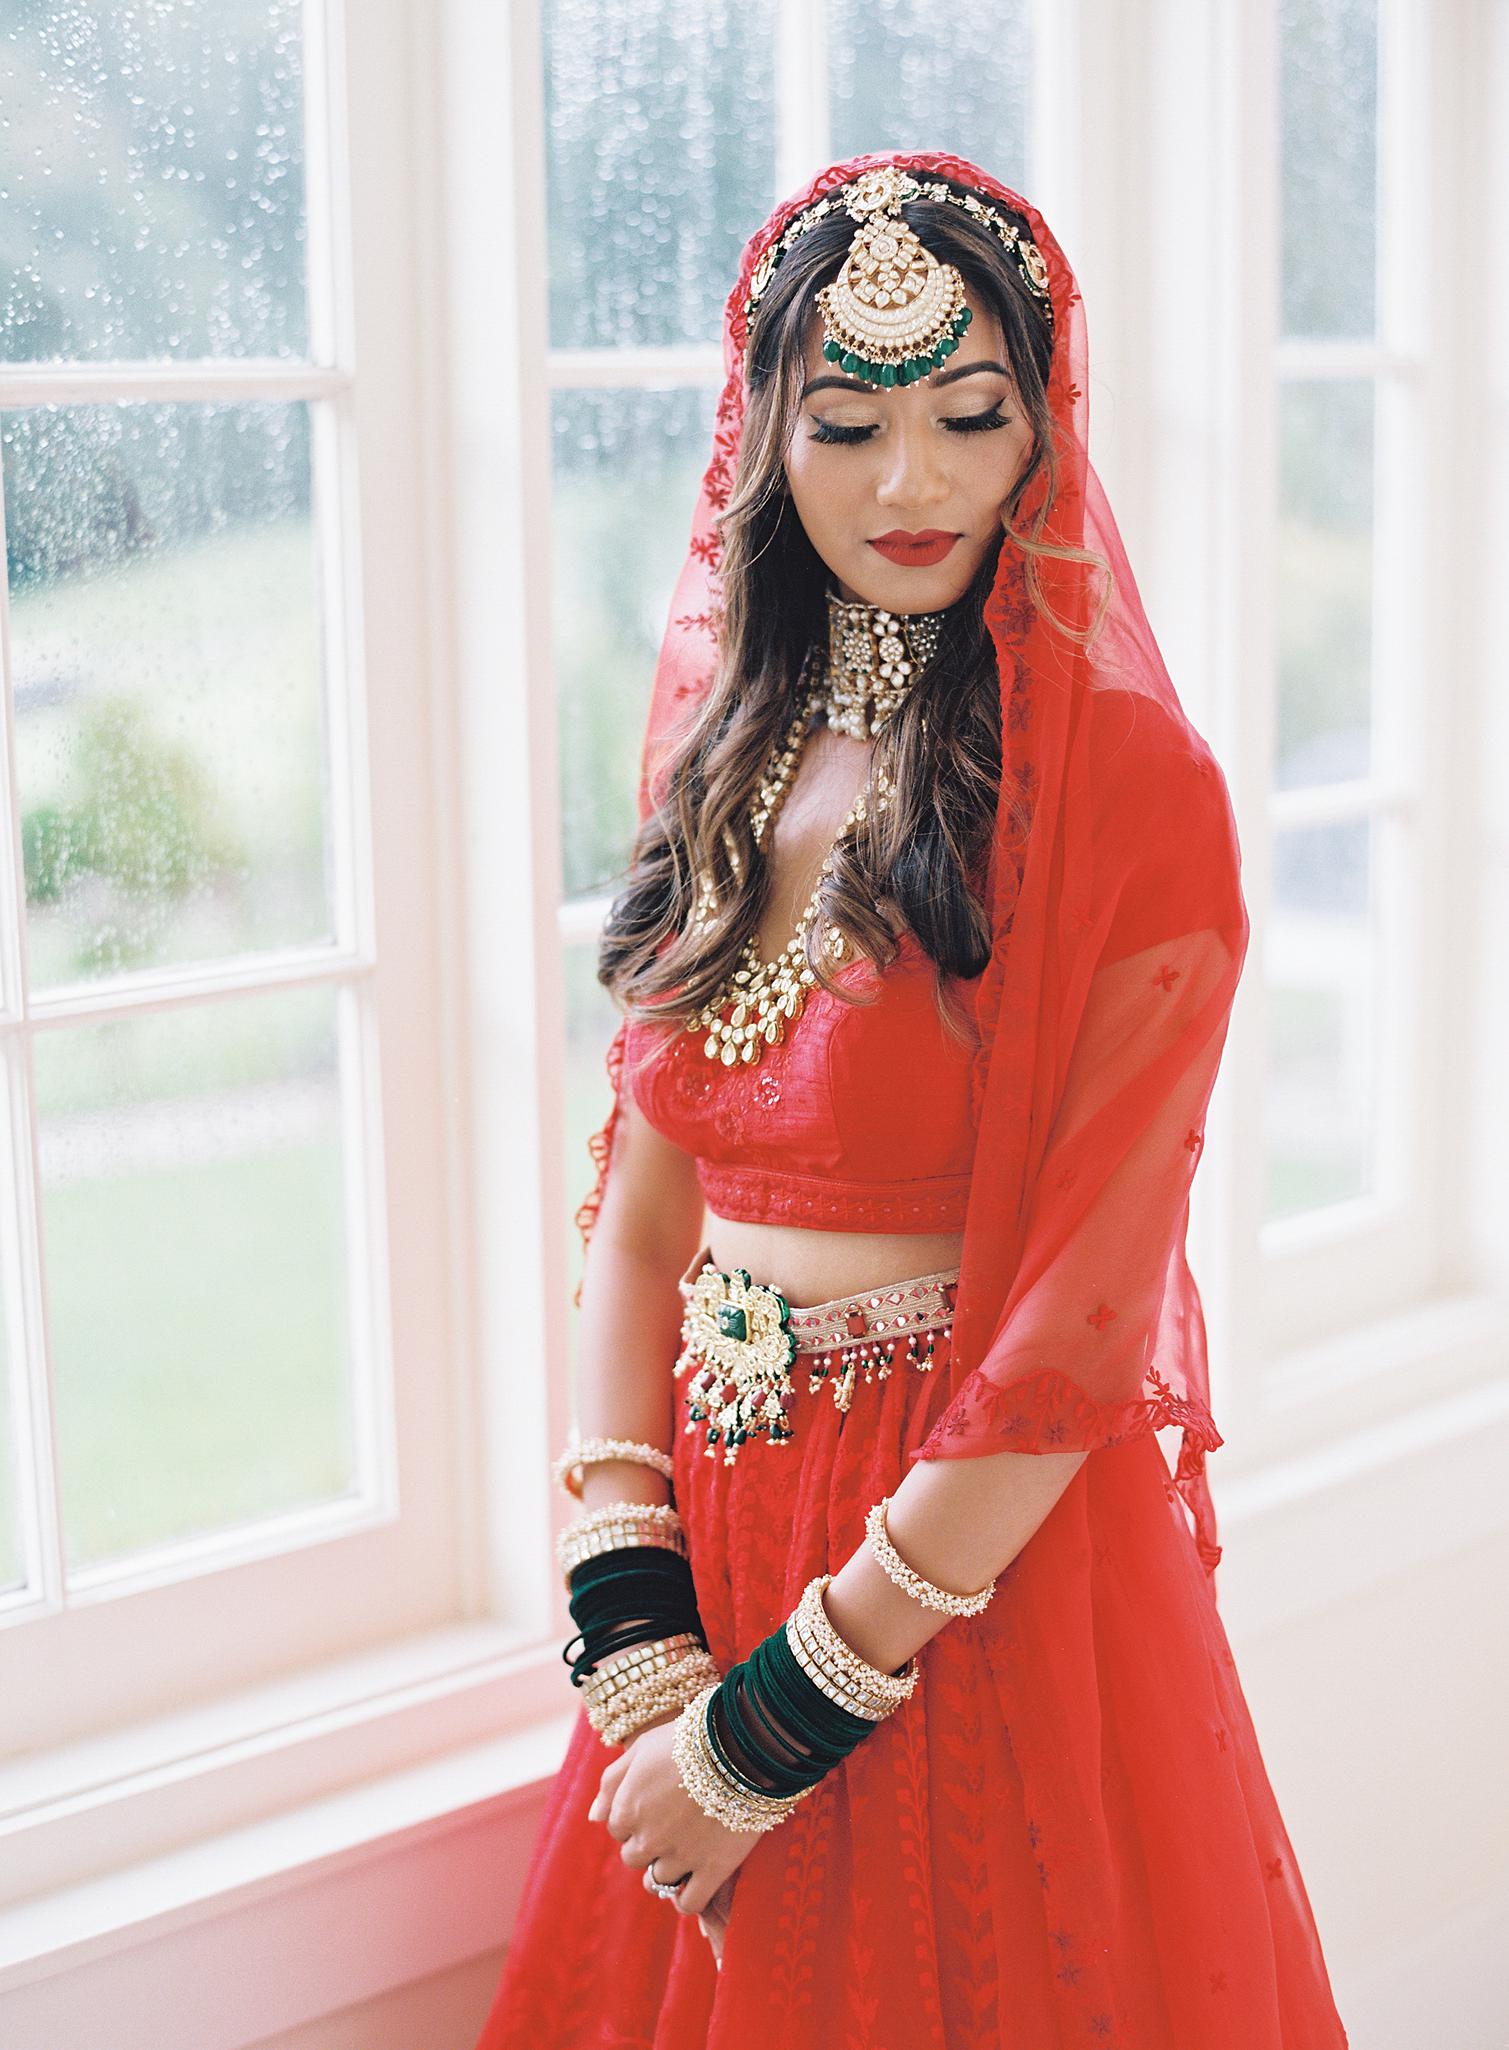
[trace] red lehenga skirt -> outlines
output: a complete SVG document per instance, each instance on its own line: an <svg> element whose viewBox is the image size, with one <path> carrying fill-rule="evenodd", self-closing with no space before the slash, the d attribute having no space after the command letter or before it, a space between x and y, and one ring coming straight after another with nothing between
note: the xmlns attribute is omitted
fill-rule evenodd
<svg viewBox="0 0 1509 2050"><path fill-rule="evenodd" d="M499 1987L475 2050L1329 2050L1345 2045L1307 1895L1271 1789L1215 1602L1157 1440L1146 1437L1091 1454L977 1618L950 1620L922 1650L922 1685L749 1854L738 1873L720 1971L695 1917L648 1893L604 1825L586 1816L611 1750L579 1715L543 1818ZM886 1380L857 1381L846 1413L798 1354L790 1440L748 1439L732 1466L705 1455L701 1423L677 1433L675 1481L709 1650L725 1669L783 1621L814 1574L837 1570L862 1541L869 1504L896 1489L947 1398L946 1339L927 1370L899 1365Z"/></svg>

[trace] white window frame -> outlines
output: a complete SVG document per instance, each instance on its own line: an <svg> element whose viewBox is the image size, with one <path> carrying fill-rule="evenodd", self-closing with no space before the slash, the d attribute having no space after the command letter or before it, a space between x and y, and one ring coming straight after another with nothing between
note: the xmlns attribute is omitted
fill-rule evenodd
<svg viewBox="0 0 1509 2050"><path fill-rule="evenodd" d="M0 406L150 400L310 402L320 620L333 766L329 828L336 859L334 943L183 971L166 969L22 1002L21 931L4 959L7 1154L24 1241L5 1247L5 1298L31 1465L20 1501L36 1580L0 1616L0 1906L88 1874L123 1854L144 1855L267 1800L267 1771L229 1752L270 1737L322 1667L335 1701L351 1695L353 1669L456 1624L477 1606L462 1518L474 1453L453 1228L450 962L436 948L433 906L446 900L430 689L426 563L413 541L428 491L419 328L410 281L424 251L423 221L393 136L412 127L411 78L402 54L414 17L398 0L367 10L349 46L339 8L306 0L310 360L0 367ZM361 1496L123 1562L64 1589L59 1553L34 1136L26 1087L31 1036L83 1019L314 984L338 989L356 1426L365 1482ZM23 905L13 734L0 735L13 829L0 853L0 883Z"/></svg>
<svg viewBox="0 0 1509 2050"><path fill-rule="evenodd" d="M77 2041L136 1984L226 1987L225 1955L279 1955L278 1975L247 1974L215 2041L252 2041L477 1955L507 1931L544 1794L572 1718L558 1651L570 1627L547 1537L571 1512L547 1478L566 1426L569 1244L562 1222L588 1171L562 1162L564 947L591 943L593 911L563 912L550 630L550 392L611 380L599 358L549 351L538 275L546 259L537 8L376 0L343 51L355 173L355 295L362 341L363 530L367 619L398 629L406 689L425 702L429 745L376 762L378 897L430 918L442 1016L407 1019L410 1080L385 1109L389 1168L443 1132L446 1156L422 1190L451 1251L445 1286L426 1291L394 1265L395 1304L414 1303L453 1457L453 1620L33 1765L34 1808L5 1848L24 1847L32 1900L0 1914L0 2033L23 2041L31 2014ZM1195 0L1041 0L1033 188L1081 275L1091 327L1095 453L1180 694L1229 771L1255 928L1265 915L1271 665L1261 565L1272 559L1271 250L1273 0L1226 10ZM1255 950L1233 1024L1196 1197L1191 1256L1206 1307L1226 1449L1214 1463L1228 1621L1270 1622L1351 1591L1420 1544L1401 1511L1414 1487L1453 1476L1439 1541L1502 1514L1494 1454L1509 1435L1504 1336L1505 1101L1485 1029L1506 995L1487 972L1434 1047L1427 1086L1480 1123L1471 1165L1444 1143L1431 1187L1440 1237L1459 1257L1406 1313L1340 1332L1311 1387L1328 1287L1265 1258L1242 1111L1263 1087L1260 958ZM1431 268L1462 274L1484 231L1463 200L1491 136L1483 79L1509 75L1509 38L1484 0L1462 0L1427 86L1437 174ZM827 151L810 10L781 0L778 184L791 190ZM1509 755L1509 719L1470 605L1452 643L1463 679L1449 746L1465 788L1481 735ZM1452 875L1482 854L1482 934L1509 900L1509 855L1485 803L1453 818ZM1433 364L1433 405L1493 375L1504 421L1504 354L1461 340ZM612 382L718 381L712 348L619 356ZM1468 591L1490 589L1491 533L1453 468ZM1326 1549L1320 1507L1345 1493L1376 1545L1345 1559ZM1268 1357L1258 1314L1273 1289L1292 1289L1298 1345ZM205 2016L156 2014L152 2050L206 2050ZM382 1946L309 1947L309 1922L384 1928ZM426 777L429 803L399 831L382 801ZM1509 339L1509 308L1484 286L1477 333ZM408 548L375 560L386 505L400 508ZM1181 251L1216 287L1181 298ZM411 1902L443 1889L446 1914L414 1918ZM424 586L402 632L416 547ZM1509 154L1492 211L1509 222ZM1485 940L1458 932L1453 960ZM384 1017L384 1063L400 1043Z"/></svg>
<svg viewBox="0 0 1509 2050"><path fill-rule="evenodd" d="M1464 460L1466 405L1481 406L1486 308L1473 251L1487 126L1470 51L1488 47L1489 17L1475 4L1441 12L1418 0L1380 0L1380 344L1371 346L1278 344L1278 0L1211 10L1192 0L1145 0L1125 50L1118 106L1140 126L1141 152L1127 139L1118 203L1092 210L1095 220L1154 222L1159 263L1139 236L1121 328L1138 350L1113 398L1116 428L1107 474L1153 621L1185 703L1225 766L1237 812L1253 938L1210 1119L1211 1139L1192 1205L1191 1259L1206 1305L1218 1417L1228 1442L1213 1471L1218 1509L1239 1517L1271 1494L1271 1472L1294 1461L1296 1490L1320 1484L1309 1453L1329 1444L1340 1472L1349 1439L1416 1412L1427 1436L1432 1405L1495 1388L1509 1366L1509 1304L1503 1252L1484 1227L1503 1194L1504 1102L1487 1082L1497 1009L1476 958L1506 903L1480 758L1493 657L1478 628L1486 509L1480 480ZM1387 845L1380 855L1394 1029L1382 1079L1390 1130L1380 1197L1275 1223L1264 1220L1262 1106L1267 1062L1263 947L1273 833L1292 818L1351 816L1362 805L1410 834L1411 863ZM1335 792L1273 791L1277 390L1282 377L1358 373L1380 379L1373 778ZM1451 651L1450 676L1419 685L1424 649ZM1429 288L1410 276L1411 252L1429 251ZM1411 548L1414 521L1427 524L1423 561Z"/></svg>

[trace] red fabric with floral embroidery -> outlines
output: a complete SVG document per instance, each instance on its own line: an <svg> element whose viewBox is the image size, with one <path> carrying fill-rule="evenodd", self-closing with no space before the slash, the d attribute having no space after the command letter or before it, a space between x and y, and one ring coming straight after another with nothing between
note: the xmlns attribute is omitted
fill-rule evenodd
<svg viewBox="0 0 1509 2050"><path fill-rule="evenodd" d="M536 1840L503 1974L476 2050L1042 2050L1333 2050L1344 2043L1300 1873L1264 1768L1222 1626L1156 1439L1141 1434L1087 1461L977 1618L953 1620L922 1649L922 1684L739 1866L721 1973L695 1920L649 1894L607 1830L586 1815L611 1751L579 1713ZM750 1439L732 1466L704 1455L699 1432L677 1431L674 1480L710 1650L724 1670L785 1619L813 1574L834 1570L862 1543L868 1504L893 1490L949 1400L946 1342L927 1372L901 1367L882 1383L857 1382L847 1414L797 1356L791 1440Z"/></svg>
<svg viewBox="0 0 1509 2050"><path fill-rule="evenodd" d="M633 1021L624 1047L629 1085L648 1122L696 1158L700 1185L714 1214L737 1221L894 1233L962 1230L970 1188L976 1126L972 1097L974 1048L965 1007L963 1035L954 1038L938 1013L936 967L910 933L902 934L898 957L882 972L865 959L849 963L836 978L866 1001L852 1004L815 986L780 1044L765 1048L758 1063L726 1067L705 1057L700 1034Z"/></svg>
<svg viewBox="0 0 1509 2050"><path fill-rule="evenodd" d="M1189 1192L1249 936L1234 819L1221 769L1179 705L1088 450L1088 344L1073 269L1037 209L974 165L944 154L897 152L830 165L751 238L724 313L725 389L655 681L641 767L641 818L715 678L718 527L740 457L748 280L799 211L884 162L982 194L1019 214L1044 258L1053 308L1053 472L1036 477L1015 517L1057 552L1031 566L1007 537L986 611L1001 683L1002 788L986 881L992 956L969 993L978 1043L969 1065L972 1153L952 1342L931 1369L860 1387L846 1417L799 1375L791 1443L747 1442L732 1468L700 1456L696 1432L677 1431L675 1482L709 1645L725 1667L781 1623L814 1573L837 1572L863 1540L864 1511L919 1459L1085 1448L1088 1458L978 1618L951 1620L922 1651L923 1683L739 1868L721 1975L695 1922L653 1897L586 1810L609 1755L580 1716L537 1842L501 1988L477 2050L917 2050L1082 2050L1332 2050L1345 2043L1310 1910L1215 1608L1216 1531L1204 1460L1216 1446L1200 1296L1184 1256ZM875 1148L812 1048L818 1092L795 1121L814 1147L799 1172L869 1191L964 1169L958 1092L945 1159L894 1122ZM744 1197L774 1201L781 1168L750 1121L727 1145L697 1129L694 1148L717 1170L767 1177ZM592 1141L599 1181L578 1216L590 1231L612 1161L615 1115ZM627 1020L607 1053L616 1113L624 1085ZM1112 599L1093 636L1064 634L1094 624L1106 565ZM1154 1433L1167 1424L1181 1434L1173 1472ZM695 1104L666 1117L691 1133Z"/></svg>

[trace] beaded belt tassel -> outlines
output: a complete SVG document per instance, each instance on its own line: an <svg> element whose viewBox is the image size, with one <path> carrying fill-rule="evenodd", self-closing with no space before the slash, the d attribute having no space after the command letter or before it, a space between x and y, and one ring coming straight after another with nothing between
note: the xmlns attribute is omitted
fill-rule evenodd
<svg viewBox="0 0 1509 2050"><path fill-rule="evenodd" d="M725 1465L733 1463L740 1447L751 1435L766 1434L773 1444L792 1437L789 1415L794 1391L790 1370L798 1344L790 1329L790 1307L781 1292L766 1284L754 1282L747 1269L737 1268L727 1275L709 1263L700 1271L689 1295L682 1323L683 1346L673 1371L678 1377L694 1365L698 1369L688 1386L688 1432L699 1422L707 1423L705 1455L713 1458L721 1441Z"/></svg>
<svg viewBox="0 0 1509 2050"><path fill-rule="evenodd" d="M864 1338L821 1354L809 1376L809 1392L815 1392L828 1380L836 1407L845 1414L850 1405L857 1375L862 1373L866 1385L889 1378L903 1340L899 1334L884 1339L876 1337ZM905 1339L904 1363L924 1372L932 1368L939 1328L934 1326L922 1333L908 1332ZM851 1311L849 1328L857 1334L868 1328L862 1311ZM919 1334L924 1342L919 1349Z"/></svg>

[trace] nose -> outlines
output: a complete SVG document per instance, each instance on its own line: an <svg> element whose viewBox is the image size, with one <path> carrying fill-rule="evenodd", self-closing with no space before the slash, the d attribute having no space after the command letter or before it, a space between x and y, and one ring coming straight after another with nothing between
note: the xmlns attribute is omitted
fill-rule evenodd
<svg viewBox="0 0 1509 2050"><path fill-rule="evenodd" d="M950 488L936 434L930 419L921 414L910 420L902 413L894 433L886 437L886 447L876 497L880 505L902 509L922 509L940 504L949 496Z"/></svg>

